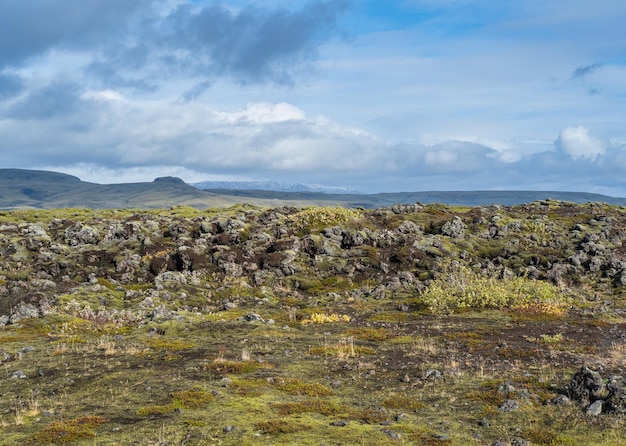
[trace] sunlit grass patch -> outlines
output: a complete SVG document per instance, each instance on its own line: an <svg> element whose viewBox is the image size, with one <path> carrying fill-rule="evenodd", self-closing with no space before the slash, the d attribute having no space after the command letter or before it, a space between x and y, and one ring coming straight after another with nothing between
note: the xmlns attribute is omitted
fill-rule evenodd
<svg viewBox="0 0 626 446"><path fill-rule="evenodd" d="M270 381L271 386L290 395L302 395L312 397L330 396L335 393L330 388L318 383L309 383L293 378L276 378Z"/></svg>
<svg viewBox="0 0 626 446"><path fill-rule="evenodd" d="M273 405L273 407L281 416L285 416L295 414L306 413L313 412L328 416L329 415L335 415L344 412L345 408L327 400L315 399L314 399L297 402L281 403Z"/></svg>
<svg viewBox="0 0 626 446"><path fill-rule="evenodd" d="M78 418L51 423L40 431L35 433L28 438L24 444L29 445L71 444L81 440L96 438L96 433L95 428L108 422L106 418L99 416L83 416Z"/></svg>
<svg viewBox="0 0 626 446"><path fill-rule="evenodd" d="M209 403L215 399L214 395L199 385L188 389L177 391L171 393L171 401L162 405L156 405L141 407L136 412L138 416L144 417L168 415L174 413L177 409L184 410L189 410L198 409L204 407Z"/></svg>
<svg viewBox="0 0 626 446"><path fill-rule="evenodd" d="M218 359L208 362L202 365L203 368L215 376L238 375L252 373L262 368L266 369L271 368L271 365L252 360L240 361L222 359Z"/></svg>
<svg viewBox="0 0 626 446"><path fill-rule="evenodd" d="M382 403L383 406L388 409L404 410L409 411L417 411L426 407L426 404L413 397L408 396L404 394L392 394L385 399Z"/></svg>
<svg viewBox="0 0 626 446"><path fill-rule="evenodd" d="M268 435L274 435L294 433L312 429L312 426L291 420L279 419L272 419L274 420L259 421L254 424L255 428Z"/></svg>
<svg viewBox="0 0 626 446"><path fill-rule="evenodd" d="M355 345L353 337L343 337L345 338L340 338L338 342L331 344L325 343L324 345L316 347L310 347L308 353L312 355L333 356L342 359L363 355L371 355L376 354L377 350L371 347Z"/></svg>
<svg viewBox="0 0 626 446"><path fill-rule="evenodd" d="M330 314L318 313L312 313L309 318L301 321L301 325L314 324L320 324L340 322L350 322L351 318L346 315L341 315L334 313Z"/></svg>
<svg viewBox="0 0 626 446"><path fill-rule="evenodd" d="M170 339L159 337L146 339L144 342L147 346L155 350L166 351L181 351L190 349L196 347L196 344L192 342L175 339Z"/></svg>

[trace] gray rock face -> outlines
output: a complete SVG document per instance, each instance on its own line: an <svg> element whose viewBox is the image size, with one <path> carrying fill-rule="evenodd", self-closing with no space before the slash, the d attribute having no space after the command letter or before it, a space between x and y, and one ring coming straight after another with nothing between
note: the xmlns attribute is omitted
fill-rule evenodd
<svg viewBox="0 0 626 446"><path fill-rule="evenodd" d="M586 412L589 415L593 416L597 416L601 414L603 410L603 406L604 402L603 400L597 400L591 404L587 407Z"/></svg>
<svg viewBox="0 0 626 446"><path fill-rule="evenodd" d="M31 304L20 302L17 307L11 315L9 319L9 323L16 323L24 319L35 318L39 317L41 311L37 307Z"/></svg>
<svg viewBox="0 0 626 446"><path fill-rule="evenodd" d="M550 402L551 404L559 406L567 405L571 403L571 400L565 395L560 394L551 399Z"/></svg>
<svg viewBox="0 0 626 446"><path fill-rule="evenodd" d="M79 223L77 223L70 227L65 230L64 236L66 243L70 246L76 246L86 244L96 244L100 241L100 237L99 233L97 229L85 226Z"/></svg>
<svg viewBox="0 0 626 446"><path fill-rule="evenodd" d="M11 377L15 379L26 379L28 378L26 374L21 370L18 370L14 372Z"/></svg>
<svg viewBox="0 0 626 446"><path fill-rule="evenodd" d="M505 413L512 412L519 409L519 404L516 400L510 399L503 403L499 406L498 410Z"/></svg>
<svg viewBox="0 0 626 446"><path fill-rule="evenodd" d="M604 406L605 412L626 413L626 387L624 378L621 376L610 376L606 385L608 393Z"/></svg>
<svg viewBox="0 0 626 446"><path fill-rule="evenodd" d="M580 403L584 406L587 406L599 398L604 389L604 385L603 380L599 372L592 370L585 366L583 366L573 377L569 386L569 395L571 399Z"/></svg>
<svg viewBox="0 0 626 446"><path fill-rule="evenodd" d="M460 217L456 216L452 220L447 222L442 226L441 231L443 235L448 236L454 238L462 238L465 233L466 226L463 222Z"/></svg>
<svg viewBox="0 0 626 446"><path fill-rule="evenodd" d="M626 413L626 385L623 376L611 376L606 380L606 384L600 373L583 366L573 377L570 383L569 390L571 399L583 405L588 415L596 416L602 413Z"/></svg>

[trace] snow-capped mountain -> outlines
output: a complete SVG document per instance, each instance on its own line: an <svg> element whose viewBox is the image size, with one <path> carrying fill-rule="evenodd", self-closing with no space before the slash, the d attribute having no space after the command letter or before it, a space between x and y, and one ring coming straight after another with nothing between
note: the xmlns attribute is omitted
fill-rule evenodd
<svg viewBox="0 0 626 446"><path fill-rule="evenodd" d="M216 189L243 190L257 190L287 192L313 192L331 194L359 194L360 192L355 190L343 187L328 186L315 184L307 184L283 182L263 181L202 181L204 182L191 183L191 185L201 190Z"/></svg>

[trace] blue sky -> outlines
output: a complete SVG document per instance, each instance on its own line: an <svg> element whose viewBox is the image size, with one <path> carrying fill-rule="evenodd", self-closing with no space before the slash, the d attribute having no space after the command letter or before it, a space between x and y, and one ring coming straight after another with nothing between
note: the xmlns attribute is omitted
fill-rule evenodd
<svg viewBox="0 0 626 446"><path fill-rule="evenodd" d="M626 196L626 5L622 0L550 0L389 0L233 1L177 0L8 0L0 3L0 167L56 170L73 174L84 180L101 183L151 181L158 176L175 175L189 182L208 180L272 180L343 186L367 192L435 190L573 190Z"/></svg>

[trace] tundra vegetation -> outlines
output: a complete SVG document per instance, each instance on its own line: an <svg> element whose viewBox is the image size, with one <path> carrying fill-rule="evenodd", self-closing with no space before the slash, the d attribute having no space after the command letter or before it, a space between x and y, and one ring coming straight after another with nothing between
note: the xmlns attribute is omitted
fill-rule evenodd
<svg viewBox="0 0 626 446"><path fill-rule="evenodd" d="M517 206L461 207L412 204L369 210L334 207L264 208L244 204L225 209L111 210L72 209L0 211L0 359L4 376L0 383L0 445L292 445L379 445L621 445L626 443L626 335L626 208L599 203L577 204L547 200Z"/></svg>

